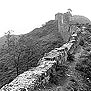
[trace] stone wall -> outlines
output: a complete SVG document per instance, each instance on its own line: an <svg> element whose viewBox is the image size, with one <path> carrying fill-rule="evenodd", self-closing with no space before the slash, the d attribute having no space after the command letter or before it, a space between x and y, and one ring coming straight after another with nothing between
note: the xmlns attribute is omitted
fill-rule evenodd
<svg viewBox="0 0 91 91"><path fill-rule="evenodd" d="M59 31L62 35L63 38L65 42L67 42L70 36L70 32L68 31L69 29L69 24L71 20L72 15L70 14L72 13L67 12L65 13L57 13L55 16L55 20L59 21L58 22L58 27Z"/></svg>

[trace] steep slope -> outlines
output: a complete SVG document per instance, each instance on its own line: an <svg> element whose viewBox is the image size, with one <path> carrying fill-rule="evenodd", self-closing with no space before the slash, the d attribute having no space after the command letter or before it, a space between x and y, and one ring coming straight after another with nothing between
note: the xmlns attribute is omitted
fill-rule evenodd
<svg viewBox="0 0 91 91"><path fill-rule="evenodd" d="M33 60L33 63L36 59L38 61L43 55L43 54L48 52L55 48L56 47L58 47L62 45L63 43L63 41L61 35L58 31L58 29L57 22L54 20L52 20L48 22L47 21L46 25L40 28L35 29L31 32L27 34L25 34L25 35L21 37L20 41L25 41L23 43L27 45L32 51L32 52L36 53L31 55L34 55L30 57L31 63ZM32 62L31 64L33 64ZM34 65L36 65L35 63Z"/></svg>
<svg viewBox="0 0 91 91"><path fill-rule="evenodd" d="M50 21L46 23L46 24L39 28L34 29L33 31L21 36L20 40L19 38L19 42L20 42L28 47L30 52L28 56L28 59L26 59L24 55L21 55L21 58L19 64L19 74L20 74L27 70L27 63L28 61L29 70L31 67L35 67L39 64L37 64L40 58L42 58L45 53L47 53L52 50L56 47L59 47L63 45L64 43L64 42L60 33L59 31L58 33L58 26L57 21L53 20ZM12 63L9 66L8 63L13 60L10 60L9 62L5 62L7 61L4 59L0 61L0 87L1 87L6 84L10 82L17 76L16 74L16 70ZM78 23L76 22L81 23L86 23L90 22L89 23L91 22L86 18L82 16L73 16L75 17L73 21L73 22ZM87 36L86 38L88 41L88 38L90 43L90 40ZM74 66L76 65L72 65L73 68L75 68ZM84 37L88 35L89 34L85 35L84 36ZM69 85L68 83L67 85Z"/></svg>
<svg viewBox="0 0 91 91"><path fill-rule="evenodd" d="M52 81L54 77L54 80L56 80L57 81L56 83L57 84L58 82L57 80L59 78L55 79L55 77L57 77L58 75L61 75L62 77L64 76L65 79L65 73L64 73L64 70L66 70L65 66L64 67L61 67L62 65L60 66L60 64L63 62L61 60L66 58L64 56L68 56L66 55L67 53L65 53L66 51L65 51L65 48L67 48L67 51L69 51L70 49L75 44L70 42L65 44L62 47L54 49L54 50L50 51L49 53L47 53L47 55L45 56L40 60L40 65L35 68L35 69L32 69L30 71L27 71L20 75L8 85L8 84L6 86L2 88L2 91L5 89L5 90L15 90L16 91L18 90L18 91L22 91L20 90L21 88L27 89L28 87L29 89L34 89L34 88L37 82L37 79L39 82L38 83L41 83L41 81L43 81L45 79L45 77L44 77L44 79L43 78L42 76L44 74L44 76L46 76L46 79L48 77L49 80L50 80L49 78L51 78ZM52 69L55 69L53 70L53 73L48 72L48 70L52 71ZM51 74L55 75L53 76L53 78L51 78ZM55 73L55 70L57 71L56 74L52 74ZM64 60L65 63L67 60ZM60 72L60 69L62 72ZM38 80L38 77L40 80ZM75 41L77 41L76 39ZM38 86L39 84L37 84ZM55 64L55 63L57 63ZM76 34L77 35L77 34ZM64 53L65 53L65 54ZM52 67L53 66L53 67ZM59 72L58 71L59 71ZM57 72L58 72L58 73ZM58 74L59 73L59 74ZM63 75L63 76L62 76ZM60 80L60 79L59 79ZM62 80L62 79L61 79Z"/></svg>
<svg viewBox="0 0 91 91"><path fill-rule="evenodd" d="M19 73L22 73L27 70L27 61L28 59L28 67L30 68L36 66L37 66L38 60L43 57L44 53L47 53L56 47L58 47L62 45L63 43L63 41L60 33L58 33L58 31L57 22L54 20L50 20L52 21L47 22L45 26L38 28L35 29L29 33L26 34L21 36L21 39L20 37L19 42L21 42L21 43L26 45L29 49L30 51L30 55L29 53L28 58L27 60L24 55L21 55L21 58L19 64ZM1 87L5 84L10 82L17 76L16 74L16 70L14 65L13 64L15 63L11 63L14 61L12 60L11 60L8 62L5 61L7 60L0 58L2 59L0 63L0 77L1 75L0 80L1 80L0 83L0 87Z"/></svg>
<svg viewBox="0 0 91 91"><path fill-rule="evenodd" d="M91 67L91 47L91 41L88 40L91 40L91 34L87 29L81 30L78 29L70 38L68 43L62 45L64 46L57 48L56 48L45 55L44 56L41 60L40 58L40 65L34 68L35 69L29 69L31 70L27 71L20 75L14 80L9 84L7 84L0 90L2 91L6 90L7 91L10 89L13 90L18 91L16 90L20 91L24 90L25 91L31 91L31 89L35 89L32 91L51 91L55 90L60 91L58 90L65 91L90 91L91 89L91 81L90 77L91 73L90 67ZM49 86L51 82L52 87L51 85L49 89L48 88L48 84ZM46 77L48 77L48 80L46 80ZM52 64L52 63L56 63L57 64ZM39 81L38 79L39 77ZM36 87L38 88L35 88Z"/></svg>

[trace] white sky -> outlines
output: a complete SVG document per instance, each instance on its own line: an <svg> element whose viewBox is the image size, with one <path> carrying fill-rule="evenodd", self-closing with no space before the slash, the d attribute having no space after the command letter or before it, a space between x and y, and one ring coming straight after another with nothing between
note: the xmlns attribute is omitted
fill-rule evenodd
<svg viewBox="0 0 91 91"><path fill-rule="evenodd" d="M27 33L31 31L35 28L39 27L46 22L50 20L56 19L55 18L55 14L59 12L63 12L62 13L66 12L68 8L71 8L73 12L72 14L83 15L87 17L91 20L91 2L90 2L91 0L0 0L0 37L4 35L4 33L8 31L9 30L14 30L14 34L23 34Z"/></svg>

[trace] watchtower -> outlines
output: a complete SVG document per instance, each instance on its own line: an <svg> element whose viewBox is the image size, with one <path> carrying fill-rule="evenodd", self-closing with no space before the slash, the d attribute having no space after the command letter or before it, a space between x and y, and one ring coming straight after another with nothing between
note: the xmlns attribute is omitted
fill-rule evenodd
<svg viewBox="0 0 91 91"><path fill-rule="evenodd" d="M72 14L69 12L65 12L67 13L57 13L55 16L55 20L59 21L58 22L58 30L61 34L63 38L64 41L67 42L70 36L70 32L68 31L69 29L69 24L71 20Z"/></svg>

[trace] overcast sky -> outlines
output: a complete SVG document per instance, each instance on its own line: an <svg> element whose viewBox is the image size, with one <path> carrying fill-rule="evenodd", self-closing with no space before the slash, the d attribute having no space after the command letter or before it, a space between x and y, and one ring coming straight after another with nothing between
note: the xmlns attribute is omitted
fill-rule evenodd
<svg viewBox="0 0 91 91"><path fill-rule="evenodd" d="M27 33L31 31L35 28L39 27L46 22L50 20L56 19L55 18L55 14L59 12L63 12L62 13L66 12L68 8L71 8L73 12L71 13L73 14L82 15L88 17L91 21L91 0L0 0L0 37L4 35L4 33L8 31L9 30L14 30L14 34L23 34Z"/></svg>

